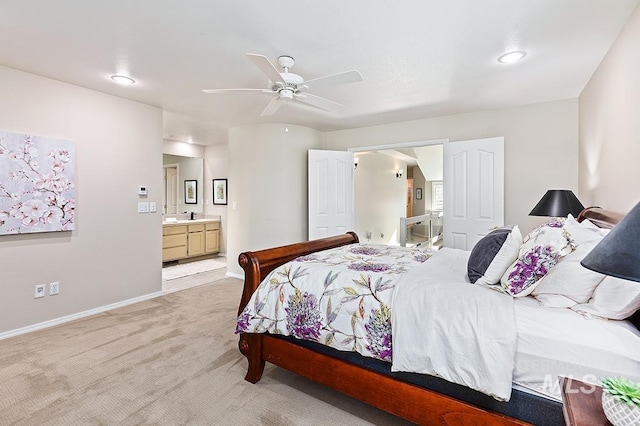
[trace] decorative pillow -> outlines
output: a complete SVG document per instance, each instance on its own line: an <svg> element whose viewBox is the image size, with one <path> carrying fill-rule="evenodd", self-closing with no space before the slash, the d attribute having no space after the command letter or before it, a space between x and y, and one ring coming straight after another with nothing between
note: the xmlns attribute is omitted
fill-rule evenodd
<svg viewBox="0 0 640 426"><path fill-rule="evenodd" d="M633 315L640 307L640 283L639 283L610 276L606 276L596 288L591 299L586 303L576 305L571 308L575 311L580 313L593 315L614 320L620 320L625 319Z"/></svg>
<svg viewBox="0 0 640 426"><path fill-rule="evenodd" d="M541 304L548 307L565 308L581 303L586 303L592 296L595 289L605 276L583 267L579 262L603 239L599 235L594 238L583 243L573 252L560 259L557 264L539 281L532 294Z"/></svg>
<svg viewBox="0 0 640 426"><path fill-rule="evenodd" d="M528 295L533 291L539 280L547 274L551 268L557 264L560 258L572 252L576 246L571 234L564 228L565 218L559 218L550 221L532 230L524 239L519 251L518 257L512 265L506 270L501 279L502 289L514 297L520 297Z"/></svg>
<svg viewBox="0 0 640 426"><path fill-rule="evenodd" d="M468 264L468 277L472 283L485 284L490 285L499 283L501 277L509 266L514 262L518 255L519 248L522 243L522 236L518 226L516 225L512 227L502 227L492 231L480 240L473 248L469 257Z"/></svg>
<svg viewBox="0 0 640 426"><path fill-rule="evenodd" d="M570 213L566 219L565 219L563 227L565 229L570 233L572 238L577 246L585 242L592 240L596 238L600 239L606 235L610 230L597 227L596 225L586 219L581 222L577 222Z"/></svg>

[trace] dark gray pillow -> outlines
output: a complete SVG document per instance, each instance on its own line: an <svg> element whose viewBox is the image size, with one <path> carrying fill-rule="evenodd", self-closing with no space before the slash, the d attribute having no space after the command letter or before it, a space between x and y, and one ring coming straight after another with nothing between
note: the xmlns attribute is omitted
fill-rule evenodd
<svg viewBox="0 0 640 426"><path fill-rule="evenodd" d="M502 247L513 229L512 225L498 228L492 231L480 240L472 249L468 262L468 277L471 282L474 283L483 276Z"/></svg>

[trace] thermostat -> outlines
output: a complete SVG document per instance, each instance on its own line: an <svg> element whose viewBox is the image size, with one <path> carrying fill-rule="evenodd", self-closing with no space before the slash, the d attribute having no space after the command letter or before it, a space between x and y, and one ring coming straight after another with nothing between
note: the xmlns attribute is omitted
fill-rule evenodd
<svg viewBox="0 0 640 426"><path fill-rule="evenodd" d="M147 187L145 186L139 186L138 193L138 195L146 195L148 194Z"/></svg>

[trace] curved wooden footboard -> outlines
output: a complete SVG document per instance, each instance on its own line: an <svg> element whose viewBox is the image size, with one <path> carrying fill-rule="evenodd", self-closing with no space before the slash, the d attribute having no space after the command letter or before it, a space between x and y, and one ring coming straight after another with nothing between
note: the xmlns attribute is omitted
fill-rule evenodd
<svg viewBox="0 0 640 426"><path fill-rule="evenodd" d="M240 314L261 282L272 270L285 263L298 257L315 252L359 242L358 236L352 231L345 234L301 243L297 243L271 249L241 253L238 260L245 273L245 279L243 292L239 306L238 315ZM263 350L263 334L257 334L241 333L239 344L240 352L248 359L249 365L245 380L254 383L260 380L264 369L265 361Z"/></svg>

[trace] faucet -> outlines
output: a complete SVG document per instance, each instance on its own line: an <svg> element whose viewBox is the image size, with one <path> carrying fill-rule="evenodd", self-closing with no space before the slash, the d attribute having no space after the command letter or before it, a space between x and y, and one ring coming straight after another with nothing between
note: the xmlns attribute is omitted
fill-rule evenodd
<svg viewBox="0 0 640 426"><path fill-rule="evenodd" d="M195 220L195 216L196 214L195 212L191 212L190 215L190 220Z"/></svg>

